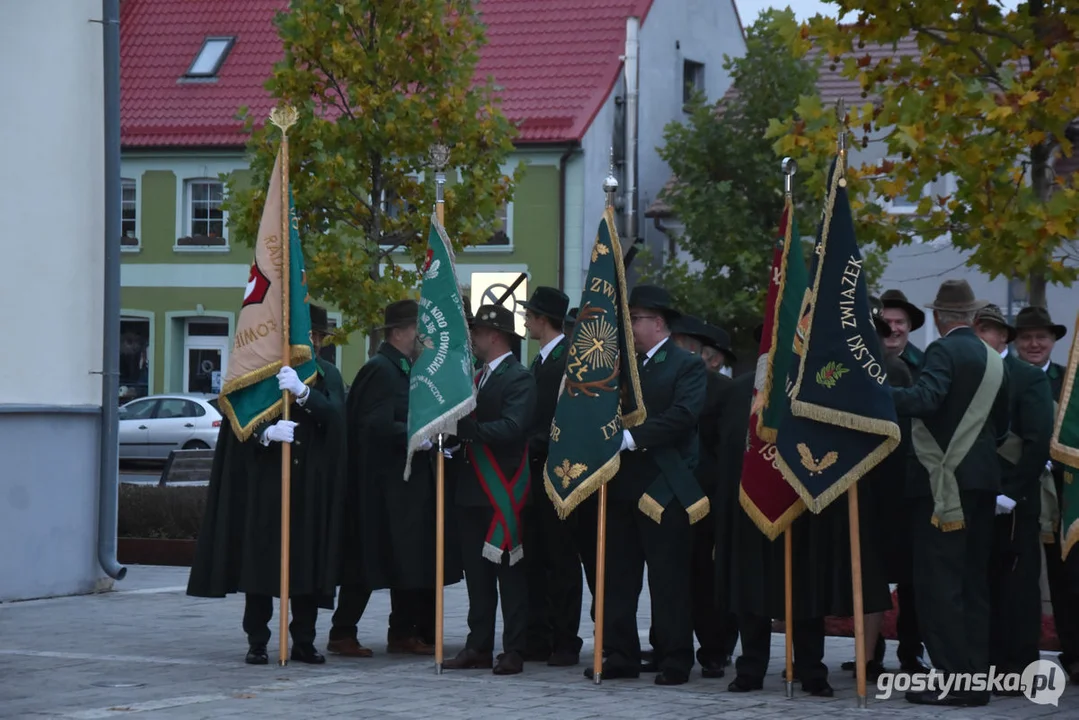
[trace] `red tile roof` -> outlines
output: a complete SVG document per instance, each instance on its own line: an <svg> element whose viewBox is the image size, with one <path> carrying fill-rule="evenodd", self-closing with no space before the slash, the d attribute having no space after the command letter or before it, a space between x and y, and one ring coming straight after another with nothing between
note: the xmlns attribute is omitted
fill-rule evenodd
<svg viewBox="0 0 1079 720"><path fill-rule="evenodd" d="M123 147L241 147L247 139L235 115L239 107L247 105L256 117L265 117L274 104L263 85L283 51L273 20L275 12L288 6L286 0L125 0L121 6L121 127ZM477 77L492 76L500 89L505 114L519 125L518 143L553 143L580 140L617 80L624 50L626 17L636 15L644 22L653 0L480 0L479 7L487 27L488 45L482 50ZM215 80L182 80L207 36L236 36L236 41Z"/></svg>

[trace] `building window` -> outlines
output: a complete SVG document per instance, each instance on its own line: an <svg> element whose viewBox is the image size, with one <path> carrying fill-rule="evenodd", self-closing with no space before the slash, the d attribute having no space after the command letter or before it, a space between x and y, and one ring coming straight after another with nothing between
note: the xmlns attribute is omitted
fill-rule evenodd
<svg viewBox="0 0 1079 720"><path fill-rule="evenodd" d="M139 242L136 229L137 211L137 192L135 180L130 179L121 179L121 246L127 248L139 247Z"/></svg>
<svg viewBox="0 0 1079 720"><path fill-rule="evenodd" d="M219 393L227 367L229 344L229 324L226 318L202 317L196 319L188 319L186 323L184 366L184 392L192 393L215 394Z"/></svg>
<svg viewBox="0 0 1079 720"><path fill-rule="evenodd" d="M494 219L492 235L483 243L467 248L466 251L481 251L485 250L500 251L509 251L513 249L513 202L506 202L497 211Z"/></svg>
<svg viewBox="0 0 1079 720"><path fill-rule="evenodd" d="M688 105L696 92L704 92L705 88L704 81L704 64L689 60L684 60L683 65L683 105Z"/></svg>
<svg viewBox="0 0 1079 720"><path fill-rule="evenodd" d="M120 325L120 336L119 402L122 403L148 395L150 375L149 356L150 318L122 317Z"/></svg>
<svg viewBox="0 0 1079 720"><path fill-rule="evenodd" d="M224 184L218 180L199 179L187 181L186 186L188 229L188 236L177 239L177 246L196 246L225 247L227 243L225 232L227 220L222 209L224 190Z"/></svg>
<svg viewBox="0 0 1079 720"><path fill-rule="evenodd" d="M193 78L203 79L216 77L235 40L235 37L208 37L204 41L198 54L185 74L186 78Z"/></svg>

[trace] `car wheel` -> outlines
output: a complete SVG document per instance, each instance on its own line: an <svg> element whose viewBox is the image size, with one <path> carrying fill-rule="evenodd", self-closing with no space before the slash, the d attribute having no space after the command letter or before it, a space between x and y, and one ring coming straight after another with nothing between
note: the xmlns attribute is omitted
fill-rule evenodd
<svg viewBox="0 0 1079 720"><path fill-rule="evenodd" d="M192 440L183 445L182 450L204 450L209 449L209 445L202 441L198 440Z"/></svg>

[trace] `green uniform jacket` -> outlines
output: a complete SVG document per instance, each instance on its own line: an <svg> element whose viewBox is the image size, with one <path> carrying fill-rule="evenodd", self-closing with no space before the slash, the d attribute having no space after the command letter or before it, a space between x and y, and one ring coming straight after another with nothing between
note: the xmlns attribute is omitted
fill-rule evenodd
<svg viewBox="0 0 1079 720"><path fill-rule="evenodd" d="M893 388L893 397L898 415L921 419L942 450L947 448L955 431L971 403L986 370L987 352L991 352L970 327L961 327L931 344L925 353L925 364L911 388ZM996 447L1006 439L1009 423L1009 389L1008 369L1005 365L1003 379L988 419L966 456L955 470L958 490L982 490L995 493L1000 492L1000 468ZM907 496L912 497L930 496L931 492L927 471L916 458L908 463Z"/></svg>
<svg viewBox="0 0 1079 720"><path fill-rule="evenodd" d="M1049 445L1053 428L1053 402L1050 383L1046 373L1020 359L1010 351L1005 360L1009 382L1010 431L1022 439L1022 450L1018 463L1014 464L1001 457L1001 492L1017 502L1016 511L1037 518L1041 509L1040 477L1049 458Z"/></svg>
<svg viewBox="0 0 1079 720"><path fill-rule="evenodd" d="M357 584L372 590L433 588L435 583L435 563L436 495L433 451L416 452L408 481L403 477L406 463L409 390L411 364L404 354L388 343L383 343L373 357L358 371L347 398L348 444L348 491L342 552L342 584ZM446 584L456 583L461 577L457 552L446 552ZM457 544L447 544L447 550L455 550Z"/></svg>
<svg viewBox="0 0 1079 720"><path fill-rule="evenodd" d="M281 443L262 445L259 439L267 424L257 428L250 440L239 442L228 423L221 423L208 490L206 509L186 594L199 597L219 597L238 592L278 597L280 584L281 470ZM297 423L291 454L290 596L315 595L321 607L332 609L337 580L341 513L344 497L345 433L343 381L337 368L318 358L319 374L303 407L293 404L290 418Z"/></svg>

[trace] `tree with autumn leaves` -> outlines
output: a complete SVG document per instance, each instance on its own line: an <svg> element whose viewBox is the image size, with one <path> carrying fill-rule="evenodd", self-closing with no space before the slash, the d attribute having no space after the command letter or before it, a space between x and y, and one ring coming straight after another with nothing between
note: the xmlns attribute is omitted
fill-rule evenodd
<svg viewBox="0 0 1079 720"><path fill-rule="evenodd" d="M494 232L497 210L510 198L515 180L501 171L513 148L514 128L499 108L492 84L474 80L484 33L472 0L292 0L288 10L275 17L285 54L266 86L276 100L297 107L300 121L289 131L291 180L312 295L335 305L345 317L341 335L379 325L384 306L416 291L436 192L428 152L436 143L449 147L446 228L456 247L485 242ZM252 178L248 184L230 183L227 207L238 236L253 243L281 134L262 118L249 118Z"/></svg>
<svg viewBox="0 0 1079 720"><path fill-rule="evenodd" d="M1059 158L1071 158L1079 135L1079 15L1066 0L1031 0L1010 11L989 0L836 0L839 15L858 19L841 25L835 18L816 16L800 26L790 22L784 32L796 55L806 56L815 48L847 78L860 80L866 102L847 109L852 147L877 140L887 146L886 160L857 165L857 154L852 152L848 186L862 233L858 239L886 250L904 243L948 237L954 247L971 252L969 262L991 276L1021 277L1029 282L1030 304L1044 306L1047 283L1071 284L1079 275L1079 253L1074 243L1079 231L1079 189L1076 174L1057 172ZM812 96L804 98L792 115L772 122L768 134L778 155L791 155L818 170L802 180L816 196L823 193L825 177L820 160L835 154L838 125L833 108ZM916 38L919 52L913 56L870 55L866 46L889 46L906 37ZM898 197L921 197L915 214L888 213L887 202ZM945 197L922 193L926 185L945 175L955 178L955 190Z"/></svg>

